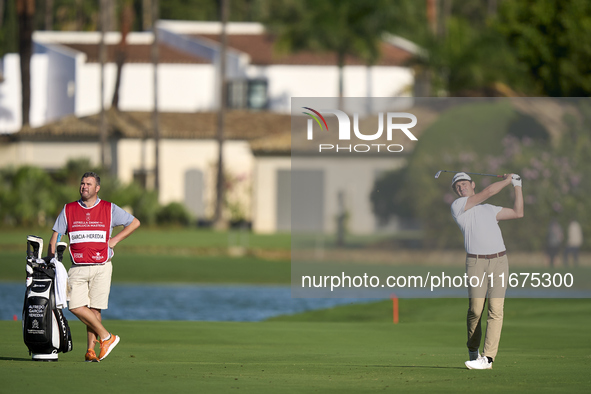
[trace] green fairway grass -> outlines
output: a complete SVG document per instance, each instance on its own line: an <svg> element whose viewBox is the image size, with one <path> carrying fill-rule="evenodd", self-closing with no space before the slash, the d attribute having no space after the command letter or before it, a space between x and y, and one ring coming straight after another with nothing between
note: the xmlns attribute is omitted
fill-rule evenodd
<svg viewBox="0 0 591 394"><path fill-rule="evenodd" d="M232 257L220 255L203 256L195 255L137 254L139 253L120 252L113 258L113 283L229 283L272 284L288 284L290 280L290 261L276 261L247 256L241 257ZM25 263L26 253L22 252L11 251L5 252L0 251L0 259L2 266L0 273L0 281L25 281ZM70 263L65 264L68 269Z"/></svg>
<svg viewBox="0 0 591 394"><path fill-rule="evenodd" d="M156 247L185 249L202 248L214 249L219 248L226 248L230 246L244 246L257 249L289 250L291 246L291 237L289 233L267 234L257 234L246 231L216 231L193 228L151 228L142 226L130 237L124 240L117 248L145 248L152 249ZM0 229L0 247L21 247L25 251L27 235L34 234L43 238L46 246L52 234L52 224L43 229L30 229L8 228ZM115 235L122 227L114 229Z"/></svg>
<svg viewBox="0 0 591 394"><path fill-rule="evenodd" d="M289 248L290 248L290 234L259 235L234 231L222 232L189 228L173 228L167 229L141 228L115 248L113 283L219 283L286 284L290 282ZM0 262L2 266L0 273L0 281L24 281L26 249L26 236L32 233L43 237L46 245L49 241L52 230L0 229ZM232 247L243 247L241 255L234 257L230 251ZM67 269L70 265L69 257L65 257L64 263Z"/></svg>
<svg viewBox="0 0 591 394"><path fill-rule="evenodd" d="M333 322L320 322L301 315L290 320L254 323L214 322L153 322L107 321L106 326L123 338L116 349L101 363L84 363L85 329L78 321L71 322L75 351L60 355L57 363L31 362L22 339L20 322L0 321L0 393L42 392L50 394L68 392L101 393L158 393L181 392L225 393L232 392L267 393L292 393L443 392L499 392L518 393L590 392L591 346L588 327L591 322L591 302L587 300L507 300L506 316L499 354L492 370L482 371L466 370L463 364L467 357L465 326L466 300L423 300L400 300L401 323L391 324L391 304L387 301L365 305L365 317L341 322L359 314L359 305L334 308L331 313Z"/></svg>

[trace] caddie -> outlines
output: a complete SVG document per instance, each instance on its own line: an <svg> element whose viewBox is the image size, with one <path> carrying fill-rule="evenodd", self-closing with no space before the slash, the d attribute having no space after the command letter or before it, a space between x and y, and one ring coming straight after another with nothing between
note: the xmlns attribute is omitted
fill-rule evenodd
<svg viewBox="0 0 591 394"><path fill-rule="evenodd" d="M498 351L503 319L504 302L506 287L501 285L500 277L504 275L506 286L509 276L507 253L498 223L502 220L518 219L524 217L524 208L521 178L515 174L505 174L502 181L493 183L476 194L475 183L468 174L461 172L455 175L452 181L452 188L459 197L451 204L451 214L463 233L466 255L466 273L469 279L474 277L478 278L479 286L473 286L476 282L468 281L469 305L467 316L467 345L469 352L469 360L464 363L468 369L491 369ZM483 203L510 184L514 186L515 196L513 209ZM488 316L483 351L479 353L481 338L481 316L488 298Z"/></svg>
<svg viewBox="0 0 591 394"><path fill-rule="evenodd" d="M101 310L107 309L111 283L113 250L117 244L136 230L141 225L139 220L113 203L102 200L98 197L100 186L100 178L95 172L87 172L82 176L79 190L80 200L65 205L55 222L49 248L49 254L53 256L59 235L68 235L70 242L70 253L72 265L68 272L68 299L70 311L87 326L87 350L84 361L97 362L104 359L120 341L120 337L107 331L102 323ZM125 226L117 235L112 236L113 227ZM94 349L98 337L100 344L100 352L98 358Z"/></svg>

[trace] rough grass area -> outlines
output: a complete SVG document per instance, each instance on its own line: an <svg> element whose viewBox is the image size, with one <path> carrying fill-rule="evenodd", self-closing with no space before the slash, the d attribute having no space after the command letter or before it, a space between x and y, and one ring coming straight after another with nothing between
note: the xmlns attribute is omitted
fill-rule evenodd
<svg viewBox="0 0 591 394"><path fill-rule="evenodd" d="M390 322L391 311L389 302L334 308L330 313L334 322L306 321L281 321L254 323L196 322L145 322L107 321L105 326L122 337L120 345L103 362L96 364L84 363L85 331L81 323L71 322L75 346L73 353L60 354L58 363L31 362L22 340L20 322L0 321L0 348L1 392L43 392L47 394L80 391L87 393L140 393L186 392L228 393L232 391L258 393L288 393L445 392L471 392L485 389L489 392L550 393L555 392L587 392L590 385L591 345L588 330L591 319L591 302L587 300L507 300L506 317L500 351L492 371L471 371L464 368L467 352L465 348L465 300L401 300L401 322L395 325Z"/></svg>

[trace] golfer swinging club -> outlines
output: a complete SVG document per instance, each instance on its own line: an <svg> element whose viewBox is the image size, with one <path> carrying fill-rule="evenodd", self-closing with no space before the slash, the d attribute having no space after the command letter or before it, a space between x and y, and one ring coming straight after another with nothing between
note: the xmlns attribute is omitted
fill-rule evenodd
<svg viewBox="0 0 591 394"><path fill-rule="evenodd" d="M464 363L468 369L490 369L497 354L503 321L504 296L506 288L502 286L499 276L503 274L507 281L508 276L508 261L505 247L498 221L522 218L524 214L524 208L521 178L515 174L505 174L502 181L495 182L476 194L475 184L467 173L461 172L455 175L452 181L452 188L459 197L451 204L451 214L463 233L466 252L466 273L468 278L475 277L485 282L476 287L469 286L469 307L467 315L467 325L469 360ZM506 208L482 203L499 192L509 184L515 187L515 199L513 208ZM488 299L488 313L483 352L479 353L481 338L481 317L487 297ZM488 278L492 274L493 282Z"/></svg>
<svg viewBox="0 0 591 394"><path fill-rule="evenodd" d="M58 234L68 234L70 241L70 250L72 265L68 273L68 298L70 311L87 326L87 351L84 361L97 362L104 359L119 342L120 338L106 330L102 323L101 310L107 309L110 290L112 270L111 260L114 254L113 248L137 229L140 225L139 220L116 205L100 199L98 195L100 188L100 178L95 172L87 172L82 176L80 186L80 200L66 204L55 223L50 243L49 254L54 255ZM113 228L121 225L125 227L117 235L112 236ZM100 339L100 353L98 358L94 350L97 339Z"/></svg>

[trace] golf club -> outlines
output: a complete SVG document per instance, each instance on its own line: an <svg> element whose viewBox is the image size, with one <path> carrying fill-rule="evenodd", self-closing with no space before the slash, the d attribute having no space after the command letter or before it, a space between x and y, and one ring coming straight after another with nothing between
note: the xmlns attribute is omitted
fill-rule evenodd
<svg viewBox="0 0 591 394"><path fill-rule="evenodd" d="M443 172L456 173L463 172L467 174L473 175L488 176L501 178L504 176L502 175L486 174L480 173L476 173L461 171L455 171L439 170L435 175L435 179L439 178L440 174Z"/></svg>

